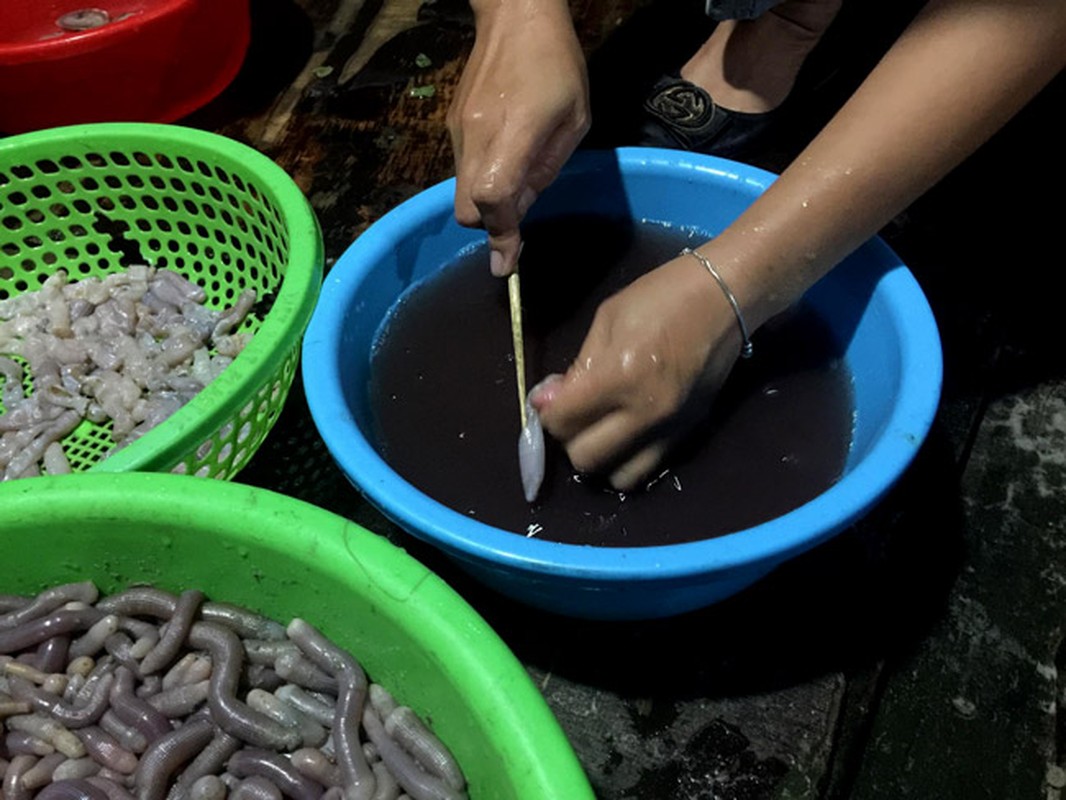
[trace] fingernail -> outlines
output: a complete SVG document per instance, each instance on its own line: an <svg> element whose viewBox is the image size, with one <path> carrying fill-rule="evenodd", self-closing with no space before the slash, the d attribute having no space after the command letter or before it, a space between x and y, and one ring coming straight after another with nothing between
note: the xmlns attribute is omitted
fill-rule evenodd
<svg viewBox="0 0 1066 800"><path fill-rule="evenodd" d="M504 264L504 259L502 253L496 250L492 250L490 254L490 270L493 275L497 277L505 277L507 273Z"/></svg>
<svg viewBox="0 0 1066 800"><path fill-rule="evenodd" d="M554 389L563 379L562 375L557 373L548 375L531 389L528 396L529 402L539 408L553 401L555 393Z"/></svg>

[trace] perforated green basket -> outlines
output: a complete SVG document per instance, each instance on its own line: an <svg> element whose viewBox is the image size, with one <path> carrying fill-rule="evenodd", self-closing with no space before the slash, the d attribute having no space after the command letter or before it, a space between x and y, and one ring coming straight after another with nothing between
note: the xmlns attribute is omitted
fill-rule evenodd
<svg viewBox="0 0 1066 800"><path fill-rule="evenodd" d="M228 138L180 126L133 123L74 125L0 139L0 300L39 288L50 274L65 268L72 280L118 272L133 260L178 271L205 289L209 308L224 309L246 288L255 288L260 301L240 330L255 333L243 352L218 377L173 416L132 443L114 452L110 426L84 421L62 441L74 471L166 471L229 479L248 461L276 421L296 371L301 337L313 310L322 279L323 251L321 231L305 196L284 170L259 152Z"/></svg>

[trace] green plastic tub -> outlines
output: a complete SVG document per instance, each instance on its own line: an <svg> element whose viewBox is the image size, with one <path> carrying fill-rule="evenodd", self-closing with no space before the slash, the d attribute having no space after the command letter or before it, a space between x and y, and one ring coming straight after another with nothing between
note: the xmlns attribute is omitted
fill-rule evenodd
<svg viewBox="0 0 1066 800"><path fill-rule="evenodd" d="M90 473L0 483L0 551L5 568L0 593L31 594L49 585L92 579L108 594L134 583L150 583L173 591L199 587L209 598L244 605L284 622L298 615L353 652L371 677L424 717L457 757L468 778L471 800L591 800L593 793L566 737L526 671L486 622L442 580L396 546L349 521L301 501L240 484L153 473L97 474Z"/></svg>

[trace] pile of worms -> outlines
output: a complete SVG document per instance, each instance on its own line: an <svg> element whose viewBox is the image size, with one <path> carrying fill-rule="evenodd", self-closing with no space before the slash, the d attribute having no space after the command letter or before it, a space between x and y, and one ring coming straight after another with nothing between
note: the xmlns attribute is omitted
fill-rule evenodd
<svg viewBox="0 0 1066 800"><path fill-rule="evenodd" d="M398 703L384 687L371 683L356 658L299 617L286 626L245 608L208 599L195 588L177 594L142 585L103 597L91 581L53 586L34 596L0 596L0 800L336 800L466 800L466 781L453 755L412 709Z"/></svg>
<svg viewBox="0 0 1066 800"><path fill-rule="evenodd" d="M47 278L40 289L0 300L0 480L70 472L72 467L61 441L84 420L108 426L116 447L125 446L167 419L220 374L243 349L253 334L237 331L256 304L257 293L249 288L239 294L230 307L218 310L206 306L207 292L175 271L134 264L122 272L70 282L62 269Z"/></svg>

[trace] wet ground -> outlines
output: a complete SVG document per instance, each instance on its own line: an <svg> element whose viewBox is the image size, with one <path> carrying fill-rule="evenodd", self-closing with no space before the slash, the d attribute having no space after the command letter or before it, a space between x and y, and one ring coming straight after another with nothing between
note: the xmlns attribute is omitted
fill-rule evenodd
<svg viewBox="0 0 1066 800"><path fill-rule="evenodd" d="M600 798L685 800L787 798L1059 798L1066 781L1059 667L1066 608L1066 380L1060 297L1051 276L1063 267L1061 181L1064 175L1059 116L1066 90L1061 77L976 156L883 230L928 293L942 331L946 370L942 405L930 439L897 489L868 519L744 593L709 610L654 624L597 624L558 619L501 601L384 521L342 478L313 429L297 383L278 427L240 479L307 499L385 533L439 570L491 622L528 668L567 732ZM245 70L222 98L187 121L248 142L277 159L304 188L322 222L329 263L390 207L452 172L443 119L472 36L468 9L456 0L253 0L255 35ZM597 124L589 144L625 144L643 84L680 63L708 30L690 3L584 0L572 4L591 65ZM752 161L777 170L847 94L906 20L907 5L850 2L804 74L786 139Z"/></svg>

